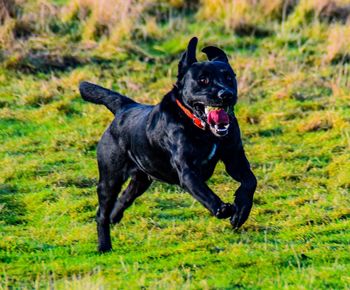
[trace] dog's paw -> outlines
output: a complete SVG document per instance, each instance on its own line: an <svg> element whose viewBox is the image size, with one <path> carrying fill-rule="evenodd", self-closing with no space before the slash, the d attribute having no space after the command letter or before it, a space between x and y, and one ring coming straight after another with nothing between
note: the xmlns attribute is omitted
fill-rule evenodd
<svg viewBox="0 0 350 290"><path fill-rule="evenodd" d="M244 205L240 207L235 204L233 206L233 214L230 219L230 222L233 228L236 229L240 228L245 222L247 220L251 210L251 205Z"/></svg>
<svg viewBox="0 0 350 290"><path fill-rule="evenodd" d="M233 205L229 203L222 203L222 204L217 210L215 214L216 217L220 219L223 219L228 218L232 216L234 212L233 209Z"/></svg>
<svg viewBox="0 0 350 290"><path fill-rule="evenodd" d="M103 245L99 245L98 248L98 252L101 254L109 252L113 251L112 250L112 246L109 244L101 244Z"/></svg>

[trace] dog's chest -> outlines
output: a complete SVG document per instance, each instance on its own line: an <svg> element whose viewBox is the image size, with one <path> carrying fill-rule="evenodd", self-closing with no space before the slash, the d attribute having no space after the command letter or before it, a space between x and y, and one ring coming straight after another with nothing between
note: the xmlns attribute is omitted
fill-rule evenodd
<svg viewBox="0 0 350 290"><path fill-rule="evenodd" d="M200 161L202 165L205 165L209 162L214 158L217 151L217 144L214 143L209 152L209 154L208 154Z"/></svg>
<svg viewBox="0 0 350 290"><path fill-rule="evenodd" d="M210 144L203 144L196 149L198 150L194 150L192 157L191 155L191 160L193 157L195 167L201 172L202 176L207 176L206 178L210 177L213 171L218 160L218 144L214 143Z"/></svg>
<svg viewBox="0 0 350 290"><path fill-rule="evenodd" d="M215 144L213 144L209 146L203 146L193 155L197 156L195 158L194 164L195 168L194 169L198 171L203 178L204 180L208 180L212 175L213 173L218 160L218 144L213 143Z"/></svg>

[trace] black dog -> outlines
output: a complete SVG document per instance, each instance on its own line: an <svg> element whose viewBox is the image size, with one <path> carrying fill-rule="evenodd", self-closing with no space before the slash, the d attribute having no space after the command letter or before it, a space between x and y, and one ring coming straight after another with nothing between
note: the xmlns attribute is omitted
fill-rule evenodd
<svg viewBox="0 0 350 290"><path fill-rule="evenodd" d="M132 204L135 199L146 191L154 179L173 184L178 184L187 191L213 214L217 219L229 218L233 227L238 229L246 220L250 212L257 183L244 152L241 140L239 127L232 108L237 100L237 84L234 73L224 52L217 47L209 46L202 50L207 56L209 61L198 63L195 56L197 38L192 38L179 63L177 81L173 88L157 106L139 104L128 98L117 93L87 82L80 83L80 92L84 100L99 104L103 104L114 114L115 118L100 140L97 150L100 177L98 187L99 208L97 214L97 224L99 251L103 252L111 250L110 223L118 223L122 219L124 211ZM211 176L219 159L223 161L230 176L241 183L235 194L234 204L224 203L205 183ZM131 179L129 185L119 198L117 198L123 184L130 176Z"/></svg>

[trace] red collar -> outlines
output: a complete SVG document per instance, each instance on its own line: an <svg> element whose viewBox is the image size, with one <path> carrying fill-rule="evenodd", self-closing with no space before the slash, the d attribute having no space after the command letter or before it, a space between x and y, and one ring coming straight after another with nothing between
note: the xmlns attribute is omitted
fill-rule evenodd
<svg viewBox="0 0 350 290"><path fill-rule="evenodd" d="M193 123L199 128L203 130L205 129L205 122L200 119L197 117L188 109L183 105L181 103L178 99L176 99L176 103L189 118L192 119Z"/></svg>

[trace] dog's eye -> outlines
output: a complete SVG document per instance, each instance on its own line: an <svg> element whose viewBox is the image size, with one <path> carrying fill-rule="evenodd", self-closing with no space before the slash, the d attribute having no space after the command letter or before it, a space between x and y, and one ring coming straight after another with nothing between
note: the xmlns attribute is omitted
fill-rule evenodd
<svg viewBox="0 0 350 290"><path fill-rule="evenodd" d="M209 84L209 79L205 77L201 77L200 79L199 77L198 83L204 86Z"/></svg>

